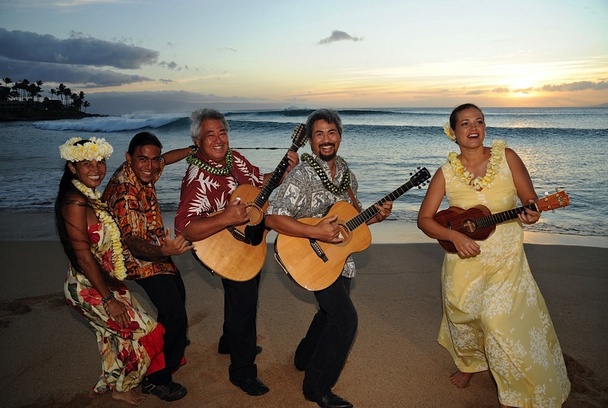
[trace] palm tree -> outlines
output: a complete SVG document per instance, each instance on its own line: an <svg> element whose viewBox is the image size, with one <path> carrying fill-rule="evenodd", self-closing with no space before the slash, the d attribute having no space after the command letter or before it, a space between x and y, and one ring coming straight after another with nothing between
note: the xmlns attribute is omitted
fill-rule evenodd
<svg viewBox="0 0 608 408"><path fill-rule="evenodd" d="M62 102L63 103L65 92L66 87L65 86L63 83L59 83L61 84L57 87L57 92L56 92Z"/></svg>
<svg viewBox="0 0 608 408"><path fill-rule="evenodd" d="M65 106L67 109L70 105L70 103L69 103L72 93L70 88L66 87L65 88L63 92L65 99Z"/></svg>
<svg viewBox="0 0 608 408"><path fill-rule="evenodd" d="M89 101L84 101L83 105L84 107L84 111L86 114L86 108L90 107L91 105Z"/></svg>

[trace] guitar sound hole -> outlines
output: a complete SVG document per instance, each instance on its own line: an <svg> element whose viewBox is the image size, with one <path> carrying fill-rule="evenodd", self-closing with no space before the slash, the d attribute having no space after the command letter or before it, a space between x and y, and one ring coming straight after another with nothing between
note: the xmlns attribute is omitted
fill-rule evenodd
<svg viewBox="0 0 608 408"><path fill-rule="evenodd" d="M246 225L252 226L256 225L260 223L263 217L263 213L257 206L253 205L249 205L247 208L247 213L249 217L249 223Z"/></svg>
<svg viewBox="0 0 608 408"><path fill-rule="evenodd" d="M342 224L339 225L340 230L339 233L340 238L343 238L343 241L335 245L340 246L346 245L349 243L351 236L350 231Z"/></svg>

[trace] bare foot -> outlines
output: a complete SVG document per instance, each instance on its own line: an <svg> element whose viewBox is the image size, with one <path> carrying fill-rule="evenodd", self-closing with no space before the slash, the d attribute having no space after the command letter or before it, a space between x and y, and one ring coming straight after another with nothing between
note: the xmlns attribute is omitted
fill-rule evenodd
<svg viewBox="0 0 608 408"><path fill-rule="evenodd" d="M450 376L450 380L452 384L459 388L463 388L467 387L468 384L474 373L464 373L460 371L457 371Z"/></svg>
<svg viewBox="0 0 608 408"><path fill-rule="evenodd" d="M119 392L113 389L112 395L112 399L125 402L131 405L138 406L142 404L145 401L146 397L138 393L134 390L130 390L125 392Z"/></svg>

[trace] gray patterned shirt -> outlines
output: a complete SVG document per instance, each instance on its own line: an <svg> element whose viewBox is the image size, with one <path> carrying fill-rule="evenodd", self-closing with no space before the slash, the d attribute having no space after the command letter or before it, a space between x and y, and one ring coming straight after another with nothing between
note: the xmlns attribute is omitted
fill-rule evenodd
<svg viewBox="0 0 608 408"><path fill-rule="evenodd" d="M286 215L297 219L302 218L323 217L337 201L346 201L353 204L347 190L339 195L335 195L324 187L321 180L312 167L302 160L285 178L278 188L274 191L269 201L269 206L266 213L272 215ZM358 188L358 184L354 174L348 168L345 161L338 156L336 160L337 173L333 183L338 187L345 171L350 171L350 186L355 196ZM341 275L350 278L355 276L356 271L353 259L350 255L346 261ZM331 180L329 164L313 155L315 159ZM358 201L359 209L361 206Z"/></svg>

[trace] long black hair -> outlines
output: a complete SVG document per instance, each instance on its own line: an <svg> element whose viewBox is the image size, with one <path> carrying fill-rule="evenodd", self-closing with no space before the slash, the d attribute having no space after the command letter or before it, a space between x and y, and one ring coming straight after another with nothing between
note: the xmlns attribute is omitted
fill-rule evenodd
<svg viewBox="0 0 608 408"><path fill-rule="evenodd" d="M67 232L66 220L63 215L63 209L67 202L68 193L76 193L82 195L82 193L76 189L72 182L76 177L69 168L69 162L66 161L63 174L59 184L58 192L54 207L56 230L65 253L69 261L73 268L80 272L81 270L70 238ZM73 144L75 145L84 144L90 141L88 140L81 140Z"/></svg>

